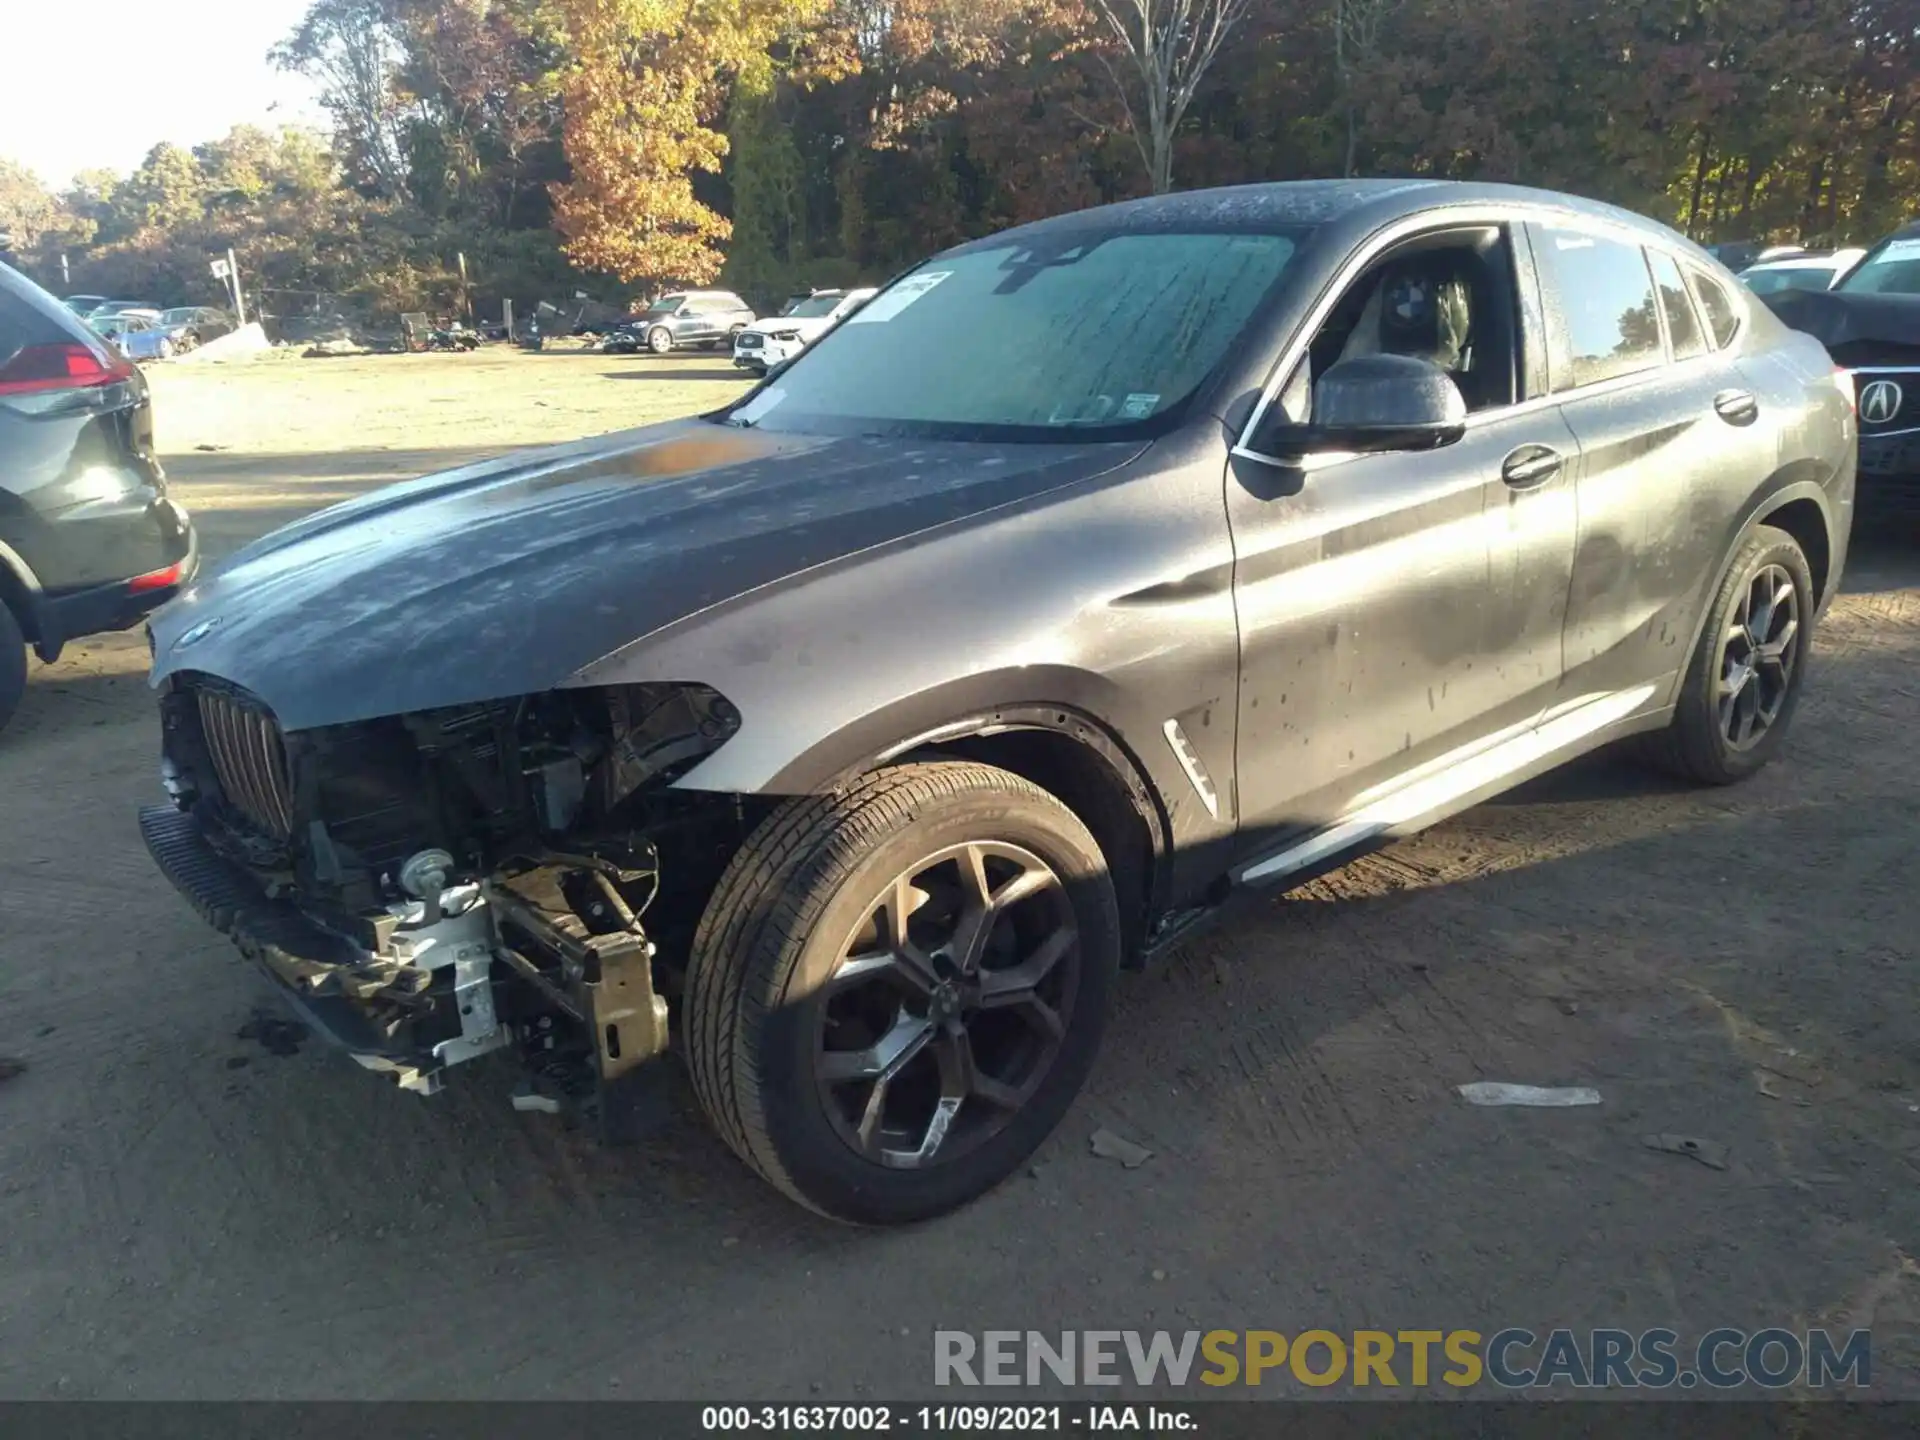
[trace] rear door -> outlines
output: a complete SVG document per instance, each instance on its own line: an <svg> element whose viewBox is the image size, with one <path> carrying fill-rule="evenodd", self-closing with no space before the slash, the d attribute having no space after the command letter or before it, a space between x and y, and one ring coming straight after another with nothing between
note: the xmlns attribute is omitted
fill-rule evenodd
<svg viewBox="0 0 1920 1440"><path fill-rule="evenodd" d="M1720 478L1731 473L1746 477L1748 488L1766 472L1765 436L1755 395L1705 326L1673 256L1629 233L1576 222L1529 225L1549 324L1549 365L1554 393L1580 446L1577 473L1578 527L1565 628L1565 703L1646 690L1642 704L1670 699L1693 642L1694 625L1726 534L1728 499Z"/></svg>

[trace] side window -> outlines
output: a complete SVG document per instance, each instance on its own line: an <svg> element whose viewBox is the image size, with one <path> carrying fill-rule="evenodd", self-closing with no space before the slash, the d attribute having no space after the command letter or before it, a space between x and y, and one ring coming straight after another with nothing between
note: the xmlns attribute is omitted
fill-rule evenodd
<svg viewBox="0 0 1920 1440"><path fill-rule="evenodd" d="M1555 357L1555 391L1591 384L1655 367L1664 361L1652 279L1641 247L1574 230L1538 225L1532 228L1545 301L1550 317L1557 317L1568 355Z"/></svg>
<svg viewBox="0 0 1920 1440"><path fill-rule="evenodd" d="M1673 358L1677 361L1695 358L1706 353L1708 346L1676 260L1664 252L1649 249L1648 254L1666 323Z"/></svg>
<svg viewBox="0 0 1920 1440"><path fill-rule="evenodd" d="M1694 292L1700 303L1715 349L1724 349L1731 343L1739 327L1739 313L1732 298L1724 287L1711 275L1696 269L1689 270Z"/></svg>
<svg viewBox="0 0 1920 1440"><path fill-rule="evenodd" d="M1365 270L1339 300L1312 339L1306 366L1289 378L1280 400L1282 410L1297 424L1310 421L1310 386L1341 360L1388 352L1426 360L1450 374L1470 413L1512 405L1516 398L1518 325L1511 250L1505 230L1493 226L1451 230L1417 238L1389 252Z"/></svg>

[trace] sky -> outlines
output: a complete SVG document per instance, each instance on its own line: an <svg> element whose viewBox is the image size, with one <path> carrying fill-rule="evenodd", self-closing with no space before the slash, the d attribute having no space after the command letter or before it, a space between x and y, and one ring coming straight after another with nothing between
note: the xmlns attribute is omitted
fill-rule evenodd
<svg viewBox="0 0 1920 1440"><path fill-rule="evenodd" d="M292 30L306 9L306 0L0 0L6 56L0 63L0 153L25 165L53 188L64 188L76 171L105 167L123 173L134 169L153 146L166 140L186 147L219 137L236 124L322 123L309 81L270 66L265 52Z"/></svg>

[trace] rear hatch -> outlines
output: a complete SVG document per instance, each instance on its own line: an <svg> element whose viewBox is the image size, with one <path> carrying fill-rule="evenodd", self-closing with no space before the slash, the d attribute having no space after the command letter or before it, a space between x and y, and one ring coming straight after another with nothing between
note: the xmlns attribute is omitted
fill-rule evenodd
<svg viewBox="0 0 1920 1440"><path fill-rule="evenodd" d="M152 412L147 384L137 368L57 300L10 267L0 263L0 490L12 499L0 500L0 508L32 499L30 493L78 467L102 463L146 472L155 489L163 489L162 472L154 460Z"/></svg>

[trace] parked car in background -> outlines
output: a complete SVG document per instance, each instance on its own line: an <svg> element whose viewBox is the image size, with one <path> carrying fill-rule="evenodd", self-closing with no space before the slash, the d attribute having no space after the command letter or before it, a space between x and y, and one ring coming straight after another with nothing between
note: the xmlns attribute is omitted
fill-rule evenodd
<svg viewBox="0 0 1920 1440"><path fill-rule="evenodd" d="M1836 362L1851 372L1858 402L1860 498L1862 512L1920 521L1920 223L1907 225L1869 249L1830 290L1763 294L1763 302L1785 323L1822 341Z"/></svg>
<svg viewBox="0 0 1920 1440"><path fill-rule="evenodd" d="M1723 242L1705 247L1708 254L1736 273L1757 263L1784 258L1806 253L1804 247L1796 244L1771 244L1755 241Z"/></svg>
<svg viewBox="0 0 1920 1440"><path fill-rule="evenodd" d="M213 307L190 306L170 308L160 314L158 324L178 351L185 351L230 332L235 328L232 316L226 311Z"/></svg>
<svg viewBox="0 0 1920 1440"><path fill-rule="evenodd" d="M497 459L372 493L298 520L245 548L151 622L166 801L138 817L156 864L311 1023L405 1090L432 1094L459 1064L496 1050L523 1060L528 1108L580 1105L616 1134L677 1045L712 1124L744 1160L793 1199L845 1221L903 1223L957 1207L1017 1170L1061 1119L1092 1066L1117 969L1163 954L1240 887L1289 886L1612 740L1639 735L1657 762L1706 785L1743 780L1779 753L1803 688L1817 618L1840 586L1849 543L1855 440L1850 390L1818 343L1783 328L1726 270L1672 230L1620 210L1538 190L1425 181L1331 181L1187 192L1065 215L958 245L905 274L745 397L711 414Z"/></svg>
<svg viewBox="0 0 1920 1440"><path fill-rule="evenodd" d="M62 303L77 314L84 317L96 309L108 303L109 297L98 295L73 295L65 298Z"/></svg>
<svg viewBox="0 0 1920 1440"><path fill-rule="evenodd" d="M611 353L631 353L643 347L660 356L682 348L716 348L730 343L732 337L756 319L753 309L735 293L724 291L690 291L665 294L608 335L601 348Z"/></svg>
<svg viewBox="0 0 1920 1440"><path fill-rule="evenodd" d="M138 362L170 359L177 351L177 347L157 318L136 312L121 312L89 318L87 324L129 359Z"/></svg>
<svg viewBox="0 0 1920 1440"><path fill-rule="evenodd" d="M135 367L53 297L9 267L0 263L0 726L11 717L25 691L27 646L51 664L67 643L85 635L128 627L178 592L194 575L198 547L188 515L168 498L165 477L155 456L148 384Z"/></svg>
<svg viewBox="0 0 1920 1440"><path fill-rule="evenodd" d="M832 289L817 291L793 304L776 319L757 320L735 334L733 357L735 366L761 374L795 356L879 292L872 288L848 290Z"/></svg>
<svg viewBox="0 0 1920 1440"><path fill-rule="evenodd" d="M1867 251L1859 247L1824 253L1808 253L1757 263L1738 272L1740 278L1754 294L1764 295L1790 290L1824 290L1832 288Z"/></svg>
<svg viewBox="0 0 1920 1440"><path fill-rule="evenodd" d="M85 318L91 320L119 314L134 314L149 318L156 318L163 313L161 308L149 302L140 300L107 300L87 312Z"/></svg>

